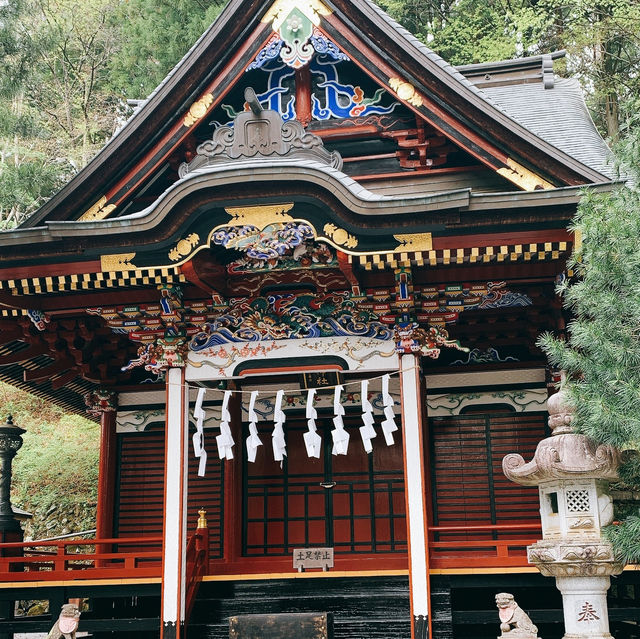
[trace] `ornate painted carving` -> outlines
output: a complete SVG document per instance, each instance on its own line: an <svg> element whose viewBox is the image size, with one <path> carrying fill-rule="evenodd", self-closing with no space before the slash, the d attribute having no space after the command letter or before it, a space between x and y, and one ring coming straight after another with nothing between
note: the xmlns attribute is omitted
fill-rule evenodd
<svg viewBox="0 0 640 639"><path fill-rule="evenodd" d="M389 81L389 85L396 93L401 100L405 101L414 106L420 107L423 103L423 99L412 84L399 78L391 78Z"/></svg>
<svg viewBox="0 0 640 639"><path fill-rule="evenodd" d="M361 117L373 114L385 115L390 113L401 104L392 100L390 104L381 104L390 100L390 94L382 88L376 90L372 96L367 97L361 87L341 82L338 70L338 63L316 57L311 63L310 67L312 75L319 76L312 98L312 117L317 120L327 120L333 118L342 118Z"/></svg>
<svg viewBox="0 0 640 639"><path fill-rule="evenodd" d="M316 29L310 40L316 53L310 61L309 66L311 73L314 78L312 100L312 117L316 120L340 119L336 126L372 124L384 130L397 120L390 121L381 119L394 111L401 103L395 100L389 92L381 88L374 91L373 95L366 95L362 87L341 80L341 64L349 59L331 42ZM291 88L295 70L278 60L283 43L279 36L274 36L258 55L247 71L260 68L266 75L266 86L257 92L257 98L263 107L277 111L285 121L296 119L295 98ZM221 109L231 121L241 112L248 109L248 104L237 105L222 104ZM229 126L233 123L222 120L211 123L220 126ZM407 122L407 126L413 126Z"/></svg>
<svg viewBox="0 0 640 639"><path fill-rule="evenodd" d="M284 122L277 112L270 110L265 110L256 115L251 111L240 113L235 119L233 127L220 127L215 130L212 140L204 142L197 149L197 155L191 162L182 164L178 170L181 178L193 171L214 165L242 159L284 157L313 160L337 169L342 168L342 160L338 152L330 152L326 150L321 139L317 136L307 132L299 122L295 121Z"/></svg>
<svg viewBox="0 0 640 639"><path fill-rule="evenodd" d="M188 236L178 241L175 247L169 251L168 256L170 260L177 261L189 255L194 248L199 244L200 240L199 236L195 233L192 233Z"/></svg>
<svg viewBox="0 0 640 639"><path fill-rule="evenodd" d="M263 273L276 269L280 271L290 271L304 269L313 269L336 268L338 264L334 251L325 244L306 241L294 248L287 249L282 255L269 258L254 258L247 256L230 263L227 267L227 272L231 275L250 273Z"/></svg>
<svg viewBox="0 0 640 639"><path fill-rule="evenodd" d="M446 330L433 326L426 329L420 328L418 324L414 322L402 323L395 326L396 352L399 354L419 354L430 357L434 359L438 359L442 347L453 348L466 352L468 349L462 347L458 341L449 339L449 335Z"/></svg>
<svg viewBox="0 0 640 639"><path fill-rule="evenodd" d="M206 323L202 331L193 336L189 344L190 350L197 352L226 343L336 336L353 336L374 337L378 339L392 339L392 329L380 322L374 313L358 309L347 293L335 294L309 295L278 294L251 300L242 300L233 305L227 312Z"/></svg>
<svg viewBox="0 0 640 639"><path fill-rule="evenodd" d="M508 404L517 412L541 411L545 409L547 396L546 388L525 390L451 394L436 394L427 396L427 405L430 416L458 415L462 409L473 405L494 404Z"/></svg>
<svg viewBox="0 0 640 639"><path fill-rule="evenodd" d="M281 58L285 63L293 68L299 68L307 63L313 55L314 47L309 41L314 32L314 28L320 24L321 16L330 15L330 10L319 0L278 0L263 18L262 22L271 22L273 31L277 32L284 45L279 50Z"/></svg>
<svg viewBox="0 0 640 639"><path fill-rule="evenodd" d="M274 223L261 228L251 225L222 227L213 232L211 239L213 244L222 246L227 249L233 249L246 253L248 257L258 260L278 260L292 250L294 255L300 246L302 251L305 247L307 241L315 238L315 230L308 224L296 221L285 223Z"/></svg>
<svg viewBox="0 0 640 639"><path fill-rule="evenodd" d="M332 223L326 223L322 231L337 245L353 249L358 246L358 239L343 229L336 226Z"/></svg>
<svg viewBox="0 0 640 639"><path fill-rule="evenodd" d="M168 337L159 338L154 342L150 342L141 346L138 350L138 357L122 368L121 371L127 371L139 366L143 366L145 370L158 374L163 373L169 368L178 367L184 367L186 363L186 356L188 352L188 345L183 337Z"/></svg>
<svg viewBox="0 0 640 639"><path fill-rule="evenodd" d="M49 317L43 312L39 310L32 309L28 309L26 312L31 322L38 331L43 332L46 328L46 326L50 321Z"/></svg>
<svg viewBox="0 0 640 639"><path fill-rule="evenodd" d="M80 217L78 221L97 221L105 219L112 211L116 209L116 204L111 204L107 205L107 196L103 196Z"/></svg>
<svg viewBox="0 0 640 639"><path fill-rule="evenodd" d="M185 127L189 127L206 115L208 109L213 102L213 94L208 93L203 96L191 106L188 113L185 117L183 123Z"/></svg>
<svg viewBox="0 0 640 639"><path fill-rule="evenodd" d="M326 16L332 13L331 9L322 3L321 0L276 0L268 11L261 20L262 23L272 23L272 27L274 31L278 31L282 23L286 20L293 9L296 9L304 14L317 27L320 23L321 16Z"/></svg>
<svg viewBox="0 0 640 639"><path fill-rule="evenodd" d="M110 412L115 412L117 409L117 394L113 391L106 389L100 388L91 391L84 396L85 404L87 407L86 412L91 416L99 418L103 413Z"/></svg>
<svg viewBox="0 0 640 639"><path fill-rule="evenodd" d="M461 359L451 362L451 366L459 366L479 364L490 363L510 362L509 361L515 362L520 361L516 358L511 356L501 357L497 349L491 347L486 350L478 349L477 348L470 351L467 356L466 360Z"/></svg>

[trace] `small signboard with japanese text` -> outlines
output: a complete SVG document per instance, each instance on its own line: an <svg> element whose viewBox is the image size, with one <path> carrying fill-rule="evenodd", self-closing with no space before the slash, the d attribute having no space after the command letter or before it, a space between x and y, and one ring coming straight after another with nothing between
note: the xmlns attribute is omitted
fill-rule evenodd
<svg viewBox="0 0 640 639"><path fill-rule="evenodd" d="M320 568L324 571L334 567L334 549L330 547L328 548L311 548L295 549L293 552L293 568L301 572L311 568Z"/></svg>

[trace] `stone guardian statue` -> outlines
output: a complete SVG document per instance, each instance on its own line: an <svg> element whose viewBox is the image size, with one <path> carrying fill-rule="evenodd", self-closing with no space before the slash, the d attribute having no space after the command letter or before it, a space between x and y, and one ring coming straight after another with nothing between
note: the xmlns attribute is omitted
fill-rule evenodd
<svg viewBox="0 0 640 639"><path fill-rule="evenodd" d="M499 613L501 636L497 639L539 639L537 636L537 628L532 622L528 615L519 607L512 594L508 593L497 593L495 598Z"/></svg>
<svg viewBox="0 0 640 639"><path fill-rule="evenodd" d="M59 617L47 636L47 639L75 639L80 617L80 612L77 606L73 604L63 604Z"/></svg>

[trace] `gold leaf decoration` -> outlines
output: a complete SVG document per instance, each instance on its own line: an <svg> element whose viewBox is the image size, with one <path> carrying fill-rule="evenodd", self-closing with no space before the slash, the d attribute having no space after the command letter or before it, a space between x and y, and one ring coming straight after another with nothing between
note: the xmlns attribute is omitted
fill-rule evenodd
<svg viewBox="0 0 640 639"><path fill-rule="evenodd" d="M528 169L508 157L506 162L507 166L497 170L497 173L501 175L524 190L526 191L543 190L552 189L556 187Z"/></svg>
<svg viewBox="0 0 640 639"><path fill-rule="evenodd" d="M184 126L189 127L206 115L208 108L213 102L213 94L207 93L192 105L191 106L187 115L184 120Z"/></svg>
<svg viewBox="0 0 640 639"><path fill-rule="evenodd" d="M106 196L102 196L99 200L80 217L78 221L98 221L104 219L116 208L116 204L111 204L107 205L107 200Z"/></svg>
<svg viewBox="0 0 640 639"><path fill-rule="evenodd" d="M280 27L294 9L298 9L302 13L317 27L320 23L320 16L330 15L333 12L319 0L276 0L261 20L262 23L272 23L272 27L274 31L278 31Z"/></svg>
<svg viewBox="0 0 640 639"><path fill-rule="evenodd" d="M105 255L101 256L101 272L122 271L132 270L136 269L135 265L132 260L136 257L136 253L127 253L123 254L119 254Z"/></svg>
<svg viewBox="0 0 640 639"><path fill-rule="evenodd" d="M331 223L327 223L324 227L323 231L334 243L340 246L345 246L352 249L358 247L358 239L354 236L350 234L344 229L337 227Z"/></svg>
<svg viewBox="0 0 640 639"><path fill-rule="evenodd" d="M184 238L179 240L174 248L169 251L168 256L172 261L177 261L186 256L199 244L200 238L195 232Z"/></svg>
<svg viewBox="0 0 640 639"><path fill-rule="evenodd" d="M390 87L394 90L400 99L413 105L418 107L423 105L423 98L416 90L414 86L408 82L403 80L400 78L390 78L389 83Z"/></svg>
<svg viewBox="0 0 640 639"><path fill-rule="evenodd" d="M284 204L225 208L226 212L233 218L233 223L240 225L249 225L254 226L261 230L272 223L293 221L294 218L287 213L294 207L294 203L286 203Z"/></svg>
<svg viewBox="0 0 640 639"><path fill-rule="evenodd" d="M404 234L394 235L394 238L401 244L393 252L404 252L411 251L416 252L432 250L432 233L417 233L415 234Z"/></svg>

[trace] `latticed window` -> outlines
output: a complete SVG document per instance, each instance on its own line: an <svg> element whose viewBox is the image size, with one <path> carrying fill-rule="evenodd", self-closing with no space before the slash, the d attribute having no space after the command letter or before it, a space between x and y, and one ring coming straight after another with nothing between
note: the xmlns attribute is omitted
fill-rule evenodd
<svg viewBox="0 0 640 639"><path fill-rule="evenodd" d="M568 513L582 513L590 511L590 504L589 491L585 489L578 489L576 490L567 490L565 494L566 496L566 505Z"/></svg>

